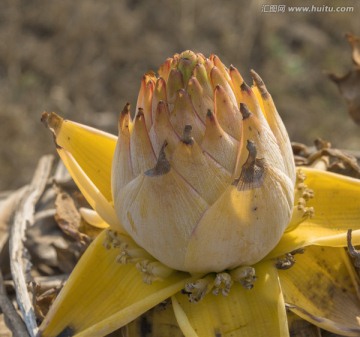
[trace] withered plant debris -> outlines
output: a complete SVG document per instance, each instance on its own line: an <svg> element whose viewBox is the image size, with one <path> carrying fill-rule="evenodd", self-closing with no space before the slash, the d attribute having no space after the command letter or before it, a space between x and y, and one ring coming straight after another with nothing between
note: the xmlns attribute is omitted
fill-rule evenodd
<svg viewBox="0 0 360 337"><path fill-rule="evenodd" d="M352 231L353 230L349 229L347 235L348 254L352 257L355 268L360 269L360 251L356 249L355 248L352 243Z"/></svg>
<svg viewBox="0 0 360 337"><path fill-rule="evenodd" d="M343 76L339 76L332 73L329 74L330 79L336 83L338 87L341 94L347 102L349 114L355 122L360 125L360 37L356 36L352 34L348 33L346 36L348 41L352 48L352 59L354 64L353 69Z"/></svg>
<svg viewBox="0 0 360 337"><path fill-rule="evenodd" d="M321 332L319 328L304 320L298 316L294 314L289 310L287 312L288 316L288 320L290 335L292 337L325 337L322 332ZM337 336L333 335L333 337Z"/></svg>
<svg viewBox="0 0 360 337"><path fill-rule="evenodd" d="M316 167L336 173L356 178L360 178L360 168L359 163L360 153L356 153L352 154L346 151L338 149L332 147L330 142L320 139L315 139L314 147L308 147L303 144L297 143L292 143L293 150L297 167L298 166L309 166Z"/></svg>
<svg viewBox="0 0 360 337"><path fill-rule="evenodd" d="M55 219L62 231L76 241L85 244L89 242L88 236L80 232L79 230L81 223L81 216L78 210L75 205L73 198L67 193L59 188L55 202L55 206L56 210Z"/></svg>

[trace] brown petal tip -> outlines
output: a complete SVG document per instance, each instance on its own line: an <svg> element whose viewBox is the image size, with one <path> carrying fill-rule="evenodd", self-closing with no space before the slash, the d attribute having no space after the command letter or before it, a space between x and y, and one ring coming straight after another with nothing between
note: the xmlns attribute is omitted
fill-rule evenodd
<svg viewBox="0 0 360 337"><path fill-rule="evenodd" d="M41 121L45 126L56 134L57 134L60 128L63 121L63 118L53 112L49 113L50 112L43 112L41 117Z"/></svg>
<svg viewBox="0 0 360 337"><path fill-rule="evenodd" d="M186 144L188 145L192 145L194 141L192 135L192 126L190 125L185 125L182 138L181 141Z"/></svg>
<svg viewBox="0 0 360 337"><path fill-rule="evenodd" d="M214 116L213 112L209 109L208 108L206 116L209 120L213 121L214 120Z"/></svg>
<svg viewBox="0 0 360 337"><path fill-rule="evenodd" d="M251 68L250 72L254 82L256 86L259 90L261 94L264 99L268 99L270 95L269 94L265 85L261 77L252 69Z"/></svg>
<svg viewBox="0 0 360 337"><path fill-rule="evenodd" d="M136 114L136 119L142 119L140 118L144 117L144 113L143 108L139 108Z"/></svg>
<svg viewBox="0 0 360 337"><path fill-rule="evenodd" d="M240 86L241 91L244 92L245 92L250 95L251 93L251 89L245 82L245 80Z"/></svg>
<svg viewBox="0 0 360 337"><path fill-rule="evenodd" d="M245 103L240 103L240 111L242 115L243 119L244 120L250 117L252 113L250 111Z"/></svg>
<svg viewBox="0 0 360 337"><path fill-rule="evenodd" d="M122 111L121 110L121 114L126 115L126 114L130 114L130 104L131 103L127 102L124 107Z"/></svg>
<svg viewBox="0 0 360 337"><path fill-rule="evenodd" d="M118 123L118 127L119 133L123 133L126 129L128 133L130 114L130 103L127 102L124 107L119 116Z"/></svg>
<svg viewBox="0 0 360 337"><path fill-rule="evenodd" d="M249 153L248 157L242 168L239 178L234 180L233 185L236 186L239 191L242 191L261 187L263 183L265 175L265 160L263 159L256 158L257 152L256 146L254 142L248 139L246 147Z"/></svg>
<svg viewBox="0 0 360 337"><path fill-rule="evenodd" d="M166 140L161 147L157 162L154 168L147 170L144 174L150 177L152 177L164 175L168 173L171 169L170 163L169 162L166 157L165 150L166 146L168 144Z"/></svg>

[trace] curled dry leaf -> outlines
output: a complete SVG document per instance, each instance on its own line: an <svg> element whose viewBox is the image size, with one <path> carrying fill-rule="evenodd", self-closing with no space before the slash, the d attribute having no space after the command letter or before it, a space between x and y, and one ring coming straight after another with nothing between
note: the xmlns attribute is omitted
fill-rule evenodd
<svg viewBox="0 0 360 337"><path fill-rule="evenodd" d="M300 143L293 143L292 145L296 163L299 166L309 166L356 178L360 178L360 167L358 161L359 157L350 154L345 151L338 149L332 147L330 142L320 139L315 139L315 147L309 147Z"/></svg>
<svg viewBox="0 0 360 337"><path fill-rule="evenodd" d="M348 105L349 114L356 123L360 126L360 37L356 36L352 34L347 34L346 37L352 48L352 57L354 64L354 68L345 75L344 76L340 76L330 73L329 75L330 79L336 83L342 95L346 101Z"/></svg>
<svg viewBox="0 0 360 337"><path fill-rule="evenodd" d="M81 218L80 214L77 209L74 201L69 194L64 191L59 190L56 199L55 204L56 210L55 219L59 226L65 234L69 236L76 241L80 242L85 244L89 242L87 235L83 234L79 230L81 223Z"/></svg>
<svg viewBox="0 0 360 337"><path fill-rule="evenodd" d="M338 76L334 74L329 74L330 79L336 83L342 95L345 99L348 105L349 114L355 122L360 125L360 67L359 69L355 69L351 71L344 76Z"/></svg>
<svg viewBox="0 0 360 337"><path fill-rule="evenodd" d="M62 287L62 284L57 285L59 286L52 287L49 289L43 289L43 287L39 284L33 284L34 306L37 319L43 320L49 309L59 292Z"/></svg>

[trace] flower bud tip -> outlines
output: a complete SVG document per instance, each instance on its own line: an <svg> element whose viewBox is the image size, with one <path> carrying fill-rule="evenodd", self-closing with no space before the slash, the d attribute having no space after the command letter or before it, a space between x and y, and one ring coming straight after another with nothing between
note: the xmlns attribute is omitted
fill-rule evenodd
<svg viewBox="0 0 360 337"><path fill-rule="evenodd" d="M233 185L237 187L238 190L246 190L260 187L263 183L265 174L265 160L257 158L256 159L257 151L255 143L251 140L247 140L247 143L246 147L249 153L247 159L242 168L239 178L234 180Z"/></svg>
<svg viewBox="0 0 360 337"><path fill-rule="evenodd" d="M269 97L269 94L263 81L261 77L252 69L251 68L250 72L254 82L256 86L259 90L263 98L266 99Z"/></svg>
<svg viewBox="0 0 360 337"><path fill-rule="evenodd" d="M207 119L208 117L212 122L214 120L214 116L213 112L209 109L207 111L206 117L207 115Z"/></svg>
<svg viewBox="0 0 360 337"><path fill-rule="evenodd" d="M251 160L252 161L254 161L256 157L257 152L255 144L252 140L247 140L247 145L246 147L249 153L249 156L247 161L249 161L249 157Z"/></svg>
<svg viewBox="0 0 360 337"><path fill-rule="evenodd" d="M143 108L139 108L136 115L136 119L142 119L140 118L144 117L144 113Z"/></svg>
<svg viewBox="0 0 360 337"><path fill-rule="evenodd" d="M170 164L166 157L165 150L165 149L167 145L168 144L166 140L165 140L160 150L160 151L157 162L154 168L147 170L144 174L151 177L163 175L169 172L171 168Z"/></svg>
<svg viewBox="0 0 360 337"><path fill-rule="evenodd" d="M246 92L248 93L246 94L250 94L251 93L251 89L244 81L240 86L241 91Z"/></svg>
<svg viewBox="0 0 360 337"><path fill-rule="evenodd" d="M240 111L242 115L243 119L244 120L250 117L252 113L250 111L245 103L240 103Z"/></svg>
<svg viewBox="0 0 360 337"><path fill-rule="evenodd" d="M192 126L190 125L185 125L182 138L182 142L188 145L192 145L194 141L192 135Z"/></svg>

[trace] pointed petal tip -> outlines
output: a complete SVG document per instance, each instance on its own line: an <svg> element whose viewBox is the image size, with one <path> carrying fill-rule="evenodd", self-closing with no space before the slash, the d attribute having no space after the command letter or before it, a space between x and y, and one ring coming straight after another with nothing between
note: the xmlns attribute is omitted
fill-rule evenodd
<svg viewBox="0 0 360 337"><path fill-rule="evenodd" d="M252 113L250 111L245 103L240 103L240 111L242 115L243 119L244 120L250 117Z"/></svg>
<svg viewBox="0 0 360 337"><path fill-rule="evenodd" d="M208 118L212 121L214 119L214 115L212 111L209 109L207 111L206 117L207 115L207 119Z"/></svg>
<svg viewBox="0 0 360 337"><path fill-rule="evenodd" d="M124 107L121 113L122 114L128 114L130 113L130 109L131 105L129 102L127 102Z"/></svg>
<svg viewBox="0 0 360 337"><path fill-rule="evenodd" d="M240 88L243 93L244 92L245 92L250 95L251 93L251 88L247 85L245 81L240 85Z"/></svg>
<svg viewBox="0 0 360 337"><path fill-rule="evenodd" d="M136 119L142 119L140 118L144 117L144 113L143 108L140 107L140 109L139 107L136 115Z"/></svg>
<svg viewBox="0 0 360 337"><path fill-rule="evenodd" d="M265 85L262 79L255 71L256 70L251 69L250 72L251 75L256 86L259 90L263 99L267 99L269 96L269 94Z"/></svg>
<svg viewBox="0 0 360 337"><path fill-rule="evenodd" d="M165 140L160 150L160 151L157 162L154 168L151 169L146 171L145 172L144 174L151 177L163 175L167 174L171 169L170 163L166 157L165 149L168 144L166 140Z"/></svg>
<svg viewBox="0 0 360 337"><path fill-rule="evenodd" d="M194 142L194 140L192 136L192 126L190 125L185 125L182 138L181 140L184 144L188 145L192 145Z"/></svg>
<svg viewBox="0 0 360 337"><path fill-rule="evenodd" d="M160 100L157 105L156 110L156 115L163 113L169 113L168 109L168 105L165 100Z"/></svg>
<svg viewBox="0 0 360 337"><path fill-rule="evenodd" d="M124 130L129 128L130 112L130 108L131 106L129 102L127 102L124 107L119 116L118 123L118 128L119 132L124 132Z"/></svg>

